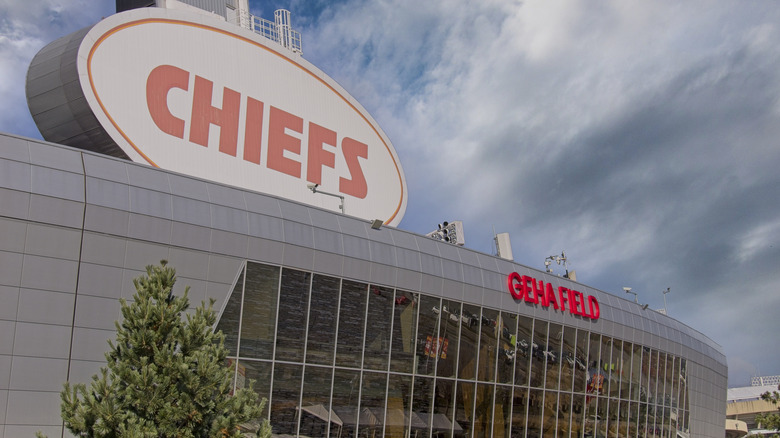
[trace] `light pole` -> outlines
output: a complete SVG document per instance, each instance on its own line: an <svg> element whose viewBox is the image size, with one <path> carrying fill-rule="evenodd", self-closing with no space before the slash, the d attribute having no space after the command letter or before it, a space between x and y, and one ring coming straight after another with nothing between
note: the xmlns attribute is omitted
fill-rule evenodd
<svg viewBox="0 0 780 438"><path fill-rule="evenodd" d="M635 299L635 303L639 304L638 303L638 295L636 292L632 292L632 288L630 287L623 287L623 289L626 293L634 295Z"/></svg>
<svg viewBox="0 0 780 438"><path fill-rule="evenodd" d="M670 287L666 287L668 288L664 291L662 291L663 295L664 303L664 313L665 315L668 314L667 311L666 294L669 293L670 293Z"/></svg>
<svg viewBox="0 0 780 438"><path fill-rule="evenodd" d="M345 200L344 196L319 190L318 189L319 184L308 184L307 186L314 194L318 193L330 196L339 198L341 202L339 206L340 209L342 214L345 214L344 201Z"/></svg>

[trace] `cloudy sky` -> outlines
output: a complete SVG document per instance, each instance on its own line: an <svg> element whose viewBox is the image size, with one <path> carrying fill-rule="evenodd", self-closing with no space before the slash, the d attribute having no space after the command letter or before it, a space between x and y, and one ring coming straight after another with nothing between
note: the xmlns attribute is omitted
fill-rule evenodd
<svg viewBox="0 0 780 438"><path fill-rule="evenodd" d="M780 354L775 337L780 329L780 3L772 1L640 1L384 0L378 1L252 0L251 12L269 19L278 6L291 10L293 26L303 34L304 57L333 77L366 107L387 133L401 157L409 188L409 204L401 228L425 234L443 220L463 220L467 247L492 254L492 232L510 232L516 261L542 270L545 257L565 251L581 282L620 296L628 285L652 308L663 308L663 290L669 287L668 314L697 329L722 345L729 359L729 386L747 385L751 376L780 374ZM28 62L45 43L95 22L114 11L113 0L0 0L0 131L41 138L25 107L24 78Z"/></svg>

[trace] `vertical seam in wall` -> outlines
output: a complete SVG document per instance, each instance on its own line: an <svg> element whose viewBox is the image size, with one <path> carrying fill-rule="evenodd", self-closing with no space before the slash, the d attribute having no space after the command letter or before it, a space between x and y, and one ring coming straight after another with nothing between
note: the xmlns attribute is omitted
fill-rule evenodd
<svg viewBox="0 0 780 438"><path fill-rule="evenodd" d="M72 352L75 329L76 311L78 299L78 291L79 287L80 271L82 263L83 243L86 218L87 196L87 178L83 152L79 154L81 160L83 176L83 202L82 221L80 229L80 238L77 268L74 292L74 300L72 318L70 339L68 355L68 364L67 368L66 381L69 382L73 357ZM60 437L64 437L65 426L63 420L63 424Z"/></svg>

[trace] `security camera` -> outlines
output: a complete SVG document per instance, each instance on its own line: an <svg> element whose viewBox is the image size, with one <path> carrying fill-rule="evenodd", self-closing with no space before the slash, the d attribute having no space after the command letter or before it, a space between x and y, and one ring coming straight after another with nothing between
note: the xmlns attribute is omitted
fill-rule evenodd
<svg viewBox="0 0 780 438"><path fill-rule="evenodd" d="M307 184L308 189L312 190L314 192L319 185L320 184Z"/></svg>

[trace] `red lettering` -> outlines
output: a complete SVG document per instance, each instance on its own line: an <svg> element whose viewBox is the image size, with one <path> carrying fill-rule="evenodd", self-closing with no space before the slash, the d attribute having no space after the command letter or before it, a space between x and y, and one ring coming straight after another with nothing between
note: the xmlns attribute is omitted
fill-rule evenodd
<svg viewBox="0 0 780 438"><path fill-rule="evenodd" d="M546 300L548 304L552 304L552 305L556 311L559 307L554 293L552 284L551 283L547 283L545 289Z"/></svg>
<svg viewBox="0 0 780 438"><path fill-rule="evenodd" d="M546 307L549 305L546 299L544 292L544 284L542 280L537 280L533 279L532 282L534 299L536 303L539 303Z"/></svg>
<svg viewBox="0 0 780 438"><path fill-rule="evenodd" d="M225 87L223 91L222 109L212 106L212 98L213 82L196 75L195 79L191 123L189 140L204 147L208 147L209 130L212 123L220 127L219 151L236 157L240 104L240 93Z"/></svg>
<svg viewBox="0 0 780 438"><path fill-rule="evenodd" d="M358 158L368 159L368 149L367 145L346 136L341 142L342 152L347 164L351 179L347 179L342 177L339 180L339 191L345 194L353 196L362 199L366 197L368 188L365 177L362 170Z"/></svg>
<svg viewBox="0 0 780 438"><path fill-rule="evenodd" d="M578 300L579 314L586 317L588 316L585 310L585 299L583 293L579 292L580 291L575 291L578 297Z"/></svg>
<svg viewBox="0 0 780 438"><path fill-rule="evenodd" d="M570 312L574 315L580 315L578 308L578 297L576 291L572 290L568 290L570 308Z"/></svg>
<svg viewBox="0 0 780 438"><path fill-rule="evenodd" d="M519 300L524 299L525 295L521 286L521 279L520 275L516 272L512 272L507 278L507 283L508 289L513 298Z"/></svg>
<svg viewBox="0 0 780 438"><path fill-rule="evenodd" d="M260 165L262 135L263 127L263 115L264 103L247 96L246 120L244 146L244 160Z"/></svg>
<svg viewBox="0 0 780 438"><path fill-rule="evenodd" d="M307 181L317 184L321 184L322 170L323 165L327 166L331 168L335 168L335 154L324 149L322 145L326 144L337 147L337 134L333 131L311 122L309 123L308 142L307 173Z"/></svg>
<svg viewBox="0 0 780 438"><path fill-rule="evenodd" d="M560 305L560 309L562 312L566 310L566 304L568 301L568 289L564 287L560 286L559 288L558 286L558 290Z"/></svg>
<svg viewBox="0 0 780 438"><path fill-rule="evenodd" d="M147 107L154 123L161 130L166 133L179 138L184 138L184 133L185 121L172 115L168 106L167 101L168 92L174 88L176 88L188 91L189 73L179 68L168 65L160 65L151 71L147 79L146 92Z"/></svg>
<svg viewBox="0 0 780 438"><path fill-rule="evenodd" d="M600 310L598 302L594 296L589 296L588 299L590 310L590 317L595 320L595 319L599 319L600 315Z"/></svg>
<svg viewBox="0 0 780 438"><path fill-rule="evenodd" d="M274 170L284 173L297 178L301 178L301 163L284 156L284 151L288 151L300 156L301 146L301 139L286 134L286 128L302 134L303 130L303 119L280 109L271 106L269 118L269 127L268 150L267 167Z"/></svg>

